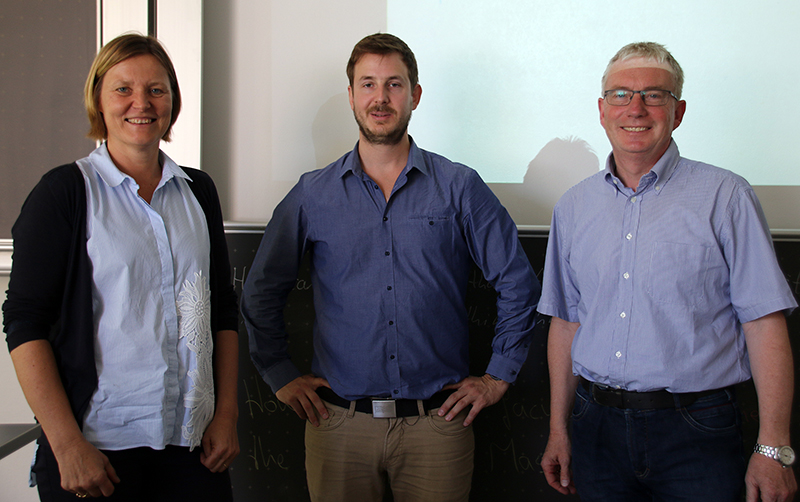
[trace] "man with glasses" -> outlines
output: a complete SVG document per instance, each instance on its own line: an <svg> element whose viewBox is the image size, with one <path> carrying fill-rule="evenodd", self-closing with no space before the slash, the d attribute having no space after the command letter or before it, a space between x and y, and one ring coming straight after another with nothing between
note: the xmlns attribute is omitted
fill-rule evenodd
<svg viewBox="0 0 800 502"><path fill-rule="evenodd" d="M576 185L561 198L554 209L539 311L552 317L548 343L551 390L550 437L541 463L549 484L562 493L579 493L582 501L740 500L744 483L748 501L790 501L796 490L789 433L793 391L793 364L785 317L797 305L776 260L765 218L751 186L742 178L725 170L681 157L671 134L682 122L687 103L681 100L683 71L663 45L639 42L622 48L611 60L602 79L602 96L598 102L600 119L612 146L605 170ZM755 451L746 462L733 386L752 377L759 397L759 432Z"/></svg>

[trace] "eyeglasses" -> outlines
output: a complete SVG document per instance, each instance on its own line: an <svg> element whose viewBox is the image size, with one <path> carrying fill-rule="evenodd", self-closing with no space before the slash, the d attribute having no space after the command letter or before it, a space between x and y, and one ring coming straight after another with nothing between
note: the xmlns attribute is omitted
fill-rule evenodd
<svg viewBox="0 0 800 502"><path fill-rule="evenodd" d="M657 89L643 90L637 91L622 89L612 89L604 92L603 97L608 104L614 106L625 106L632 102L634 94L640 94L642 98L643 102L646 106L664 106L668 101L670 96L678 101L678 98L671 92L667 90Z"/></svg>

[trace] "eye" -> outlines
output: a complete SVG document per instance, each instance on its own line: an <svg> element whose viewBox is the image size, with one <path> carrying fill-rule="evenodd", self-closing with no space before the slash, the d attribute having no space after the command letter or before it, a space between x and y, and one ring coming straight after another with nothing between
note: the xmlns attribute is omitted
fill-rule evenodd
<svg viewBox="0 0 800 502"><path fill-rule="evenodd" d="M605 96L606 102L612 105L616 106L620 106L627 105L631 100L633 92L628 90L622 89L613 89L605 92Z"/></svg>
<svg viewBox="0 0 800 502"><path fill-rule="evenodd" d="M116 92L125 93L129 92L130 90L130 88L125 86L122 86L115 89Z"/></svg>
<svg viewBox="0 0 800 502"><path fill-rule="evenodd" d="M657 90L648 90L645 95L645 99L656 101L662 100L665 96L666 95L665 91Z"/></svg>
<svg viewBox="0 0 800 502"><path fill-rule="evenodd" d="M158 96L166 94L166 92L162 89L158 88L154 88L150 90L152 94Z"/></svg>

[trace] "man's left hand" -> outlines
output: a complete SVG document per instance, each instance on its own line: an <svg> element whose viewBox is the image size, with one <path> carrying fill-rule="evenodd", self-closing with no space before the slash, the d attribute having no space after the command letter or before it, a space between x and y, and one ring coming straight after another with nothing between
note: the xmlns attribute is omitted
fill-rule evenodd
<svg viewBox="0 0 800 502"><path fill-rule="evenodd" d="M783 468L776 461L758 453L754 453L751 457L745 478L747 502L787 502L792 501L797 490L797 485L792 467Z"/></svg>
<svg viewBox="0 0 800 502"><path fill-rule="evenodd" d="M480 377L470 376L457 383L445 386L443 390L455 389L454 393L445 401L437 413L449 421L459 414L467 406L471 405L471 410L463 423L465 427L470 425L481 410L486 407L498 403L510 385L507 381L493 379L489 374Z"/></svg>

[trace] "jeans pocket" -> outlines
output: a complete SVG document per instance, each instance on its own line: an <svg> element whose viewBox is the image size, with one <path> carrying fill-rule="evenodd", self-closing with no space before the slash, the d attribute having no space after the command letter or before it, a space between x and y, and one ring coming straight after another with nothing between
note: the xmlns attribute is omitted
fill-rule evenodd
<svg viewBox="0 0 800 502"><path fill-rule="evenodd" d="M438 409L430 410L425 417L425 420L433 431L444 436L459 436L471 433L471 425L466 427L462 426L467 414L467 410L463 410L455 417L450 421L445 420L445 418L438 416Z"/></svg>
<svg viewBox="0 0 800 502"><path fill-rule="evenodd" d="M735 403L725 390L714 394L700 398L691 405L680 409L681 415L690 426L701 432L713 434L723 434L737 430L739 423L739 412Z"/></svg>
<svg viewBox="0 0 800 502"><path fill-rule="evenodd" d="M324 402L328 412L328 418L326 419L319 417L319 426L314 429L319 431L328 431L333 430L341 426L344 422L348 410L331 404L327 402Z"/></svg>
<svg viewBox="0 0 800 502"><path fill-rule="evenodd" d="M588 394L583 387L579 385L578 389L575 394L575 400L572 412L572 420L575 421L580 420L586 413L588 409L589 405L589 399Z"/></svg>

